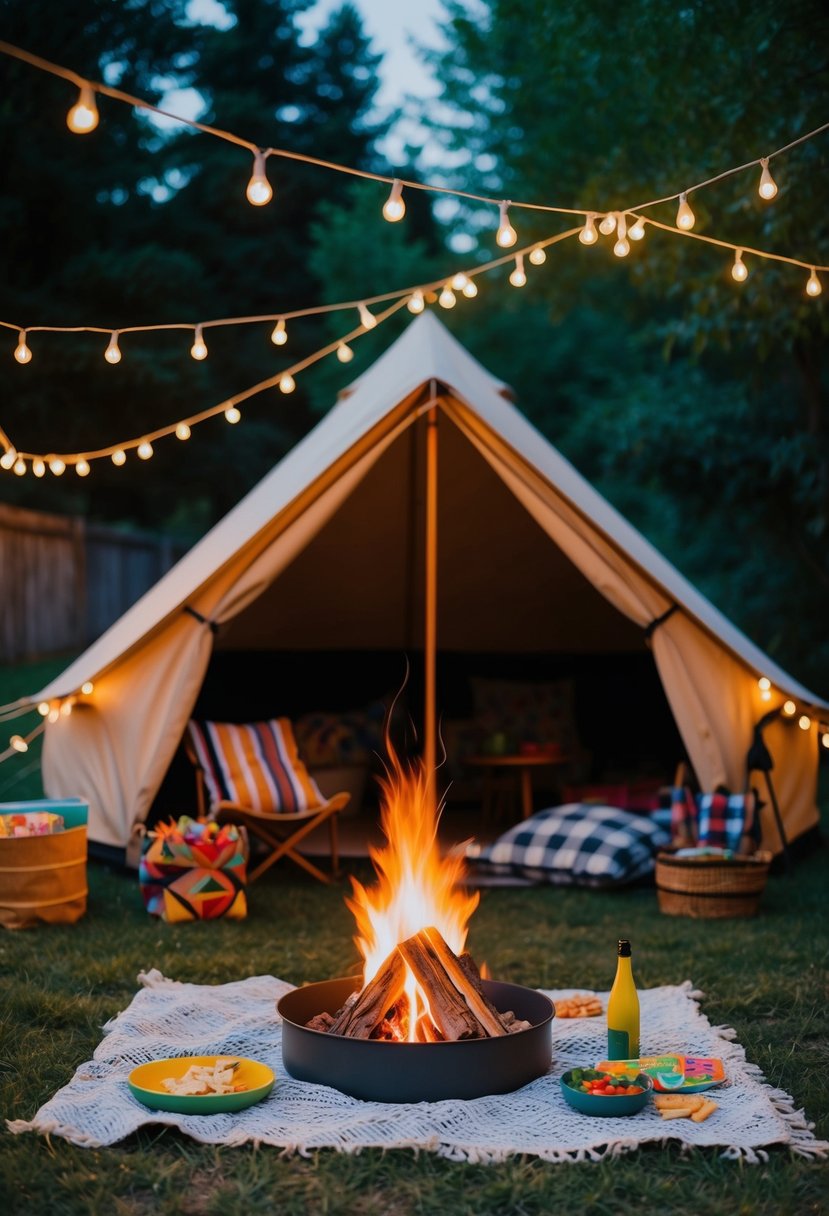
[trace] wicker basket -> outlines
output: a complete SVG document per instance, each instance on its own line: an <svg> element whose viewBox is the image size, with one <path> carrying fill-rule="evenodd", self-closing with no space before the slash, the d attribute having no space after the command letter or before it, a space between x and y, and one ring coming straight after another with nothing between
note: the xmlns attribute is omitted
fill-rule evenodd
<svg viewBox="0 0 829 1216"><path fill-rule="evenodd" d="M728 860L677 857L668 852L660 852L656 858L655 875L659 908L663 914L696 918L732 918L756 915L766 883L772 858L771 853L759 852L752 856L741 856Z"/></svg>

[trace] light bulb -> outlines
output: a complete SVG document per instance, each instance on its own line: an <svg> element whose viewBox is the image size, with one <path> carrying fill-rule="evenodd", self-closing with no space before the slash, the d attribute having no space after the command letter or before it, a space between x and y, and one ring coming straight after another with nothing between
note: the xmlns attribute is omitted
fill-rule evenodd
<svg viewBox="0 0 829 1216"><path fill-rule="evenodd" d="M26 364L32 360L32 353L27 344L27 336L25 330L20 330L18 344L14 352L15 360L20 364Z"/></svg>
<svg viewBox="0 0 829 1216"><path fill-rule="evenodd" d="M66 466L64 461L59 457L55 456L51 456L48 462L50 470L54 476L60 476L64 473Z"/></svg>
<svg viewBox="0 0 829 1216"><path fill-rule="evenodd" d="M337 359L342 363L348 363L353 359L354 353L351 347L346 342L340 342L337 347Z"/></svg>
<svg viewBox="0 0 829 1216"><path fill-rule="evenodd" d="M507 201L502 201L499 205L499 226L496 236L496 240L499 247L506 248L510 247L516 243L517 237L517 233L510 223L509 219L508 210L509 205Z"/></svg>
<svg viewBox="0 0 829 1216"><path fill-rule="evenodd" d="M404 217L406 211L406 207L402 197L402 185L399 179L394 179L390 193L383 207L382 212L384 218L389 222L396 222L400 220Z"/></svg>
<svg viewBox="0 0 829 1216"><path fill-rule="evenodd" d="M151 442L147 441L142 441L137 448L137 455L142 460L149 460L153 455L153 448Z"/></svg>
<svg viewBox="0 0 829 1216"><path fill-rule="evenodd" d="M477 296L478 292L477 284L472 279L468 279L462 290L462 294L467 298L473 298Z"/></svg>
<svg viewBox="0 0 829 1216"><path fill-rule="evenodd" d="M246 196L250 203L255 206L263 206L270 202L273 196L273 191L267 179L265 165L265 157L263 152L257 151L254 156L254 165L252 175L247 185Z"/></svg>
<svg viewBox="0 0 829 1216"><path fill-rule="evenodd" d="M613 251L616 256L621 258L627 256L630 251L630 246L629 242L626 238L620 238L615 242Z"/></svg>
<svg viewBox="0 0 829 1216"><path fill-rule="evenodd" d="M282 318L277 322L271 334L271 339L272 343L278 346L284 345L287 341L288 337L285 322Z"/></svg>
<svg viewBox="0 0 829 1216"><path fill-rule="evenodd" d="M94 689L94 685L91 681L87 681L82 684L81 689L81 693L88 696L92 693Z"/></svg>
<svg viewBox="0 0 829 1216"><path fill-rule="evenodd" d="M203 337L203 328L201 324L197 324L195 328L195 335L193 344L190 351L191 355L194 360L200 361L206 358L208 353L208 349Z"/></svg>
<svg viewBox="0 0 829 1216"><path fill-rule="evenodd" d="M599 231L604 235L610 235L616 228L616 214L611 212L604 216L599 225ZM593 243L585 241L584 243Z"/></svg>
<svg viewBox="0 0 829 1216"><path fill-rule="evenodd" d="M90 465L85 459L81 458L76 462L75 467L76 474L81 477L86 477L90 472Z"/></svg>
<svg viewBox="0 0 829 1216"><path fill-rule="evenodd" d="M241 417L241 413L237 407L231 405L225 412L225 417L228 423L234 425L240 421Z"/></svg>
<svg viewBox="0 0 829 1216"><path fill-rule="evenodd" d="M735 253L734 263L731 269L731 273L734 280L738 282L742 282L746 280L748 276L748 271L742 259L742 251L738 249Z"/></svg>
<svg viewBox="0 0 829 1216"><path fill-rule="evenodd" d="M812 297L816 297L820 295L822 291L822 285L818 277L813 267L806 286L806 294Z"/></svg>
<svg viewBox="0 0 829 1216"><path fill-rule="evenodd" d="M47 716L50 710L50 706L48 702L44 701L38 704L37 709L38 713L43 717Z"/></svg>
<svg viewBox="0 0 829 1216"><path fill-rule="evenodd" d="M579 233L579 242L588 246L594 244L598 239L598 235L595 224L595 217L594 213L589 213L586 218L585 223Z"/></svg>
<svg viewBox="0 0 829 1216"><path fill-rule="evenodd" d="M801 729L805 731L809 730L811 726L811 720L808 715L801 715L798 724Z"/></svg>
<svg viewBox="0 0 829 1216"><path fill-rule="evenodd" d="M829 749L829 731L822 733L821 742L824 747Z"/></svg>
<svg viewBox="0 0 829 1216"><path fill-rule="evenodd" d="M628 235L630 239L638 241L643 239L645 234L645 220L641 217L637 217L628 231Z"/></svg>
<svg viewBox="0 0 829 1216"><path fill-rule="evenodd" d="M176 427L175 432L176 437L181 441L185 441L190 438L191 430L188 424L184 422L179 422Z"/></svg>
<svg viewBox="0 0 829 1216"><path fill-rule="evenodd" d="M287 373L286 372L281 378L279 382L279 388L282 393L287 394L293 392L296 387L294 377Z"/></svg>
<svg viewBox="0 0 829 1216"><path fill-rule="evenodd" d="M122 355L118 343L118 330L112 332L110 340L105 352L105 358L108 363L115 365L121 361Z"/></svg>
<svg viewBox="0 0 829 1216"><path fill-rule="evenodd" d="M45 475L46 467L45 462L39 458L35 458L32 463L32 470L34 477L41 478Z"/></svg>
<svg viewBox="0 0 829 1216"><path fill-rule="evenodd" d="M796 704L791 700L786 700L782 708L785 715L791 717L796 713Z"/></svg>
<svg viewBox="0 0 829 1216"><path fill-rule="evenodd" d="M11 447L5 451L0 459L0 466L5 470L10 470L17 460L17 453L15 449Z"/></svg>
<svg viewBox="0 0 829 1216"><path fill-rule="evenodd" d="M523 287L527 281L527 277L524 268L524 260L522 254L517 254L515 260L515 267L509 277L510 283L515 287Z"/></svg>
<svg viewBox="0 0 829 1216"><path fill-rule="evenodd" d="M368 309L364 303L358 304L358 312L362 326L367 330L372 329L377 326L377 319Z"/></svg>
<svg viewBox="0 0 829 1216"><path fill-rule="evenodd" d="M72 698L68 698L61 703L60 708L60 712L61 716L67 717L71 715L73 706Z"/></svg>
<svg viewBox="0 0 829 1216"><path fill-rule="evenodd" d="M126 452L122 449L116 449L111 455L111 460L114 465L119 467L124 465L127 459Z"/></svg>
<svg viewBox="0 0 829 1216"><path fill-rule="evenodd" d="M686 231L691 230L694 226L696 217L687 200L686 193L682 192L679 197L679 202L676 219L676 226L681 229Z"/></svg>
<svg viewBox="0 0 829 1216"><path fill-rule="evenodd" d="M758 190L759 195L765 200L770 201L778 194L778 188L772 176L768 167L768 158L761 158L760 163L762 170Z"/></svg>
<svg viewBox="0 0 829 1216"><path fill-rule="evenodd" d="M445 309L450 309L456 306L456 297L448 281L444 286L438 298L438 303Z"/></svg>
<svg viewBox="0 0 829 1216"><path fill-rule="evenodd" d="M464 272L458 272L451 278L451 286L454 291L462 291L468 280Z"/></svg>
<svg viewBox="0 0 829 1216"><path fill-rule="evenodd" d="M96 104L94 92L89 84L83 84L80 88L79 99L69 111L66 119L68 127L73 133L80 134L89 133L97 127L99 120L99 115Z"/></svg>
<svg viewBox="0 0 829 1216"><path fill-rule="evenodd" d="M21 476L25 475L26 471L26 464L22 457L17 457L17 458L13 466L13 470L16 475Z"/></svg>
<svg viewBox="0 0 829 1216"><path fill-rule="evenodd" d="M545 263L547 257L545 249L540 246L536 246L531 251L529 255L529 259L532 264L537 266Z"/></svg>
<svg viewBox="0 0 829 1216"><path fill-rule="evenodd" d="M772 694L770 689L762 689L760 692L760 700L766 702L771 700Z"/></svg>
<svg viewBox="0 0 829 1216"><path fill-rule="evenodd" d="M53 707L55 708L50 708L48 715L48 720L50 723L54 723L58 721L60 715L60 711L58 707Z"/></svg>
<svg viewBox="0 0 829 1216"><path fill-rule="evenodd" d="M760 677L758 680L758 686L760 689L765 691L770 689L771 685L770 680L766 677Z"/></svg>
<svg viewBox="0 0 829 1216"><path fill-rule="evenodd" d="M422 291L418 289L412 295L408 301L407 306L408 310L413 314L417 314L422 313L425 307L425 301Z"/></svg>
<svg viewBox="0 0 829 1216"><path fill-rule="evenodd" d="M24 753L28 751L28 743L21 736L16 734L10 738L10 745L16 752Z"/></svg>

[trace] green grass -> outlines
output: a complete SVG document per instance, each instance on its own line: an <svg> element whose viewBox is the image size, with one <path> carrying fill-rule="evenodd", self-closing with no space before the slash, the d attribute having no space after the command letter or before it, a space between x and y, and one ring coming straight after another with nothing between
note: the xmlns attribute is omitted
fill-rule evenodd
<svg viewBox="0 0 829 1216"><path fill-rule="evenodd" d="M717 1152L648 1147L622 1159L596 1164L556 1166L523 1157L498 1166L458 1165L426 1153L365 1151L354 1157L327 1150L285 1159L274 1148L211 1148L156 1127L102 1151L30 1135L0 1134L0 1187L5 1214L182 1213L186 1216L323 1213L362 1216L445 1213L529 1216L572 1211L598 1216L668 1211L689 1216L825 1213L829 1166L794 1158L784 1149L770 1149L768 1163L753 1167L721 1159ZM472 923L470 949L498 978L545 987L607 987L612 980L617 936L628 935L635 945L637 982L643 987L689 979L706 993L702 1009L713 1023L733 1025L750 1059L804 1108L822 1138L829 1139L829 1015L827 1001L829 851L823 846L800 864L792 878L772 876L757 919L699 922L658 916L654 890L602 893L541 889L485 891ZM0 1108L4 1117L29 1119L95 1050L104 1022L128 1004L137 989L136 973L151 966L178 980L217 983L267 973L298 983L345 974L354 966L353 923L342 902L348 883L326 889L282 864L252 888L247 921L171 926L151 920L143 909L135 875L92 863L88 915L74 926L1 934L0 943Z"/></svg>

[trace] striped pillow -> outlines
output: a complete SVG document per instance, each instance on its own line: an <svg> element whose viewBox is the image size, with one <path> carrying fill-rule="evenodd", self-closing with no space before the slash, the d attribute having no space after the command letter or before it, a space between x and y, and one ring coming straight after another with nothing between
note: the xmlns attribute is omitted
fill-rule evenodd
<svg viewBox="0 0 829 1216"><path fill-rule="evenodd" d="M207 786L211 807L222 801L229 801L262 813L299 813L326 802L299 756L291 723L286 717L267 721L240 725L206 721L201 723L191 720L188 724L188 731Z"/></svg>

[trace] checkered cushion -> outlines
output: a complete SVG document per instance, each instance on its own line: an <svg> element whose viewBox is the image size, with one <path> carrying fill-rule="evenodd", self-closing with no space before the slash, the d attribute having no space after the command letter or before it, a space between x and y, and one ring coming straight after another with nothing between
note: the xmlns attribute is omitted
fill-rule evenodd
<svg viewBox="0 0 829 1216"><path fill-rule="evenodd" d="M653 870L656 851L670 844L670 837L665 828L648 817L611 807L586 803L571 803L540 812L510 829L492 844L467 846L467 858L488 873L515 875L545 883L598 887L618 885L645 876Z"/></svg>
<svg viewBox="0 0 829 1216"><path fill-rule="evenodd" d="M229 801L262 813L299 813L326 802L299 756L291 722L281 718L261 722L242 724L191 720L188 724L189 735L208 790L211 808L221 801Z"/></svg>

